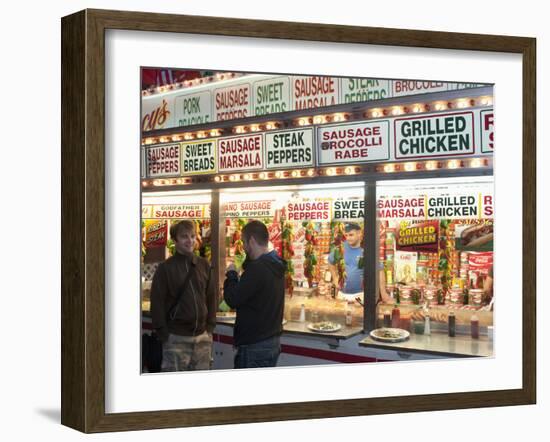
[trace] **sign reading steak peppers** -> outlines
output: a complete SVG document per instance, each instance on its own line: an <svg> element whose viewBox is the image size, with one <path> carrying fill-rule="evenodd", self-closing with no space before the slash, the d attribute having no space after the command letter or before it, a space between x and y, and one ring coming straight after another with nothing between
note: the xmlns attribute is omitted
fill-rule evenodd
<svg viewBox="0 0 550 442"><path fill-rule="evenodd" d="M308 128L304 129L300 129L276 132L269 132L265 134L266 150L266 168L269 169L313 166L313 129Z"/></svg>

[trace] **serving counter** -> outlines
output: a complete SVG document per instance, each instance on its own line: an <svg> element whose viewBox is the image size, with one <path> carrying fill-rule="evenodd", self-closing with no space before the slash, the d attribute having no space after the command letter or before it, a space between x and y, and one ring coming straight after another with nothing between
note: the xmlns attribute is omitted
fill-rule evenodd
<svg viewBox="0 0 550 442"><path fill-rule="evenodd" d="M371 336L366 336L359 342L359 346L366 348L371 348L383 350L389 350L394 352L420 354L430 356L459 357L489 357L493 356L493 340L486 336L482 336L478 339L473 339L469 336L462 336L450 337L445 334L434 334L428 335L423 335L411 334L409 339L405 341L396 343L388 343L375 340Z"/></svg>

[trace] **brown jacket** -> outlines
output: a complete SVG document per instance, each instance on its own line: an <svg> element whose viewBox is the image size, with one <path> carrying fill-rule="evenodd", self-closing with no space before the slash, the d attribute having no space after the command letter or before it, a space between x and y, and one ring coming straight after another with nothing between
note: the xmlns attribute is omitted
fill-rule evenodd
<svg viewBox="0 0 550 442"><path fill-rule="evenodd" d="M194 336L202 334L205 330L211 333L216 325L216 312L218 304L216 287L212 278L213 273L207 260L192 254L181 254L177 252L173 256L159 265L153 278L151 293L151 306L152 326L163 340L168 339L168 333L185 336ZM191 278L186 289L174 311L174 317L170 321L167 313L174 304L181 289L187 273L192 266L194 266L194 274Z"/></svg>

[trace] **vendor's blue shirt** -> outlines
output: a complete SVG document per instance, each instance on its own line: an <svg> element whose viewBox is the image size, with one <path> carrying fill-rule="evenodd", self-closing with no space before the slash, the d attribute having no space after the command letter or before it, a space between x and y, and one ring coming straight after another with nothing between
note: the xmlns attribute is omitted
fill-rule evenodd
<svg viewBox="0 0 550 442"><path fill-rule="evenodd" d="M362 283L363 279L363 269L358 267L359 261L363 254L363 247L352 247L346 242L344 242L344 260L345 264L346 278L343 290L344 293L355 293L363 291ZM330 254L328 258L330 264L335 264L334 255L334 249Z"/></svg>

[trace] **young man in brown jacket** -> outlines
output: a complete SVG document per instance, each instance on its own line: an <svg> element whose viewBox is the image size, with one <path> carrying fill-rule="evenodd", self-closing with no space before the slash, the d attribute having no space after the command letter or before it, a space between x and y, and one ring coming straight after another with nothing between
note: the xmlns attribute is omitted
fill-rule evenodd
<svg viewBox="0 0 550 442"><path fill-rule="evenodd" d="M192 370L210 369L212 347L212 333L216 324L217 294L211 276L211 267L206 259L196 256L193 252L196 239L194 222L185 220L171 226L170 235L175 244L175 254L159 265L154 275L151 292L151 311L153 328L163 342L162 372ZM190 271L192 274L185 290L182 290L185 279ZM182 291L179 302L175 302Z"/></svg>

